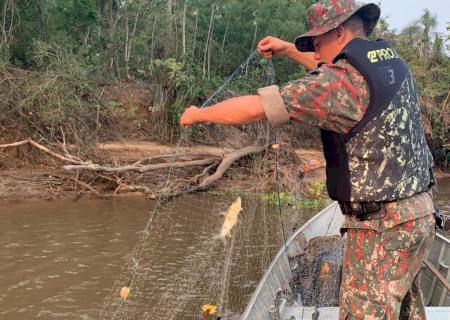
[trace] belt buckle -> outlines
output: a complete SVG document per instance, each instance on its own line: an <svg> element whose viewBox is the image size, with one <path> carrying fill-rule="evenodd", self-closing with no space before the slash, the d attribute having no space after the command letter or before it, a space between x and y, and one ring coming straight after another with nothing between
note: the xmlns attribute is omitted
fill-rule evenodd
<svg viewBox="0 0 450 320"><path fill-rule="evenodd" d="M370 213L378 212L384 208L384 204L379 202L367 202L369 203L365 203L365 212Z"/></svg>
<svg viewBox="0 0 450 320"><path fill-rule="evenodd" d="M363 203L355 202L351 202L350 205L352 212L354 212L356 216L363 214L367 213L366 212L365 207L361 204Z"/></svg>
<svg viewBox="0 0 450 320"><path fill-rule="evenodd" d="M384 204L379 202L368 202L370 203L365 203L362 205L364 212L359 214L357 214L357 218L361 221L367 221L379 219L383 218L387 213Z"/></svg>
<svg viewBox="0 0 450 320"><path fill-rule="evenodd" d="M375 202L359 203L361 202L339 202L341 210L344 215L355 216L358 220L363 221L371 220L380 218L384 216L383 214L380 214L372 216L372 213L380 212L384 207L381 203Z"/></svg>

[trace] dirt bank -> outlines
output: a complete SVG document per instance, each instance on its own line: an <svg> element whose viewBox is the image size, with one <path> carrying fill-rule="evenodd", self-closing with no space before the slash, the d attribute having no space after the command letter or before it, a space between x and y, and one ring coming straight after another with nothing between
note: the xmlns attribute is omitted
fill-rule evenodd
<svg viewBox="0 0 450 320"><path fill-rule="evenodd" d="M78 175L72 176L63 168L63 162L52 159L44 156L43 163L24 162L13 168L0 168L0 200L14 200L34 198L47 199L69 198L76 199L80 197L98 197L95 181L77 179ZM173 146L160 144L153 142L134 142L115 142L99 144L96 149L103 159L107 159L117 167L134 163L143 159L173 154L175 150ZM295 149L294 153L300 168L292 167L281 168L293 189L298 189L297 187L300 183L304 189L317 183L324 184L325 179L324 158L321 150L313 149ZM261 171L245 168L245 163L232 166L229 171L214 184L212 190L222 190L238 189L252 191L273 190L274 182L274 177L265 176ZM179 147L177 151L178 156L201 155L215 155L222 156L233 151L235 149L200 145L185 147ZM142 195L142 190L136 188L131 192L113 193L114 196L127 195ZM436 170L435 174L438 179L450 178L450 173ZM154 182L155 187L161 186L167 170L162 168L160 180ZM270 167L269 172L274 170L274 159L269 157L263 165ZM191 175L195 175L195 170L202 170L202 166L195 169L190 168L187 172ZM182 175L180 179L185 181L189 179ZM172 161L169 156L167 162ZM299 176L298 172L304 173Z"/></svg>
<svg viewBox="0 0 450 320"><path fill-rule="evenodd" d="M91 189L69 176L67 171L62 168L63 162L44 157L44 164L24 163L14 168L6 168L0 169L0 200L13 200L33 198L49 199L66 198L77 198L83 196L98 196L95 192L95 186ZM118 166L133 163L142 159L167 154L173 154L175 150L173 146L166 145L150 142L112 142L97 145L97 150L100 155ZM324 160L320 150L308 149L299 149L294 152L307 171L302 178L304 183L312 183L316 181L324 181L325 177L324 170ZM241 189L248 190L254 190L256 181L262 177L252 177L243 169L238 166L233 166L228 173L214 185L213 190ZM179 147L177 151L178 155L224 154L232 152L233 148L220 148L208 146L198 145L197 146ZM119 195L131 195L126 192ZM138 189L134 194L141 194Z"/></svg>

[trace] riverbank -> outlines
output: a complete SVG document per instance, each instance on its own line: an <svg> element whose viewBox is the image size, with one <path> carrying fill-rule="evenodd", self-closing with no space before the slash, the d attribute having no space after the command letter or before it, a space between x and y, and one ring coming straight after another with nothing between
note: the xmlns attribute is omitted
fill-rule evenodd
<svg viewBox="0 0 450 320"><path fill-rule="evenodd" d="M18 161L18 165L0 170L0 200L43 199L49 200L70 198L75 199L83 197L112 197L136 195L141 196L152 192L149 185L149 190L135 188L130 191L102 193L101 181L81 182L86 180L78 179L78 175L74 175L63 168L64 163L49 157L44 157L37 162ZM230 191L234 190L251 191L274 191L275 176L274 172L275 168L273 155L267 154L262 156L257 160L253 159L241 160L229 168L226 174L215 182L210 190L219 191ZM113 142L100 144L96 148L104 161L121 167L137 163L146 159L157 158L163 155L173 155L175 148L169 145L164 145L153 142ZM289 181L291 189L301 190L318 182L322 186L325 178L324 159L321 151L314 149L297 149L293 151L300 168L297 172L292 166L280 168L285 174L289 173ZM185 157L191 155L213 155L230 154L238 150L233 148L224 148L200 145L177 148L178 157ZM200 164L198 167L190 168L178 173L178 180L185 180L203 168ZM158 172L159 182L155 182L155 187L161 187L167 168L163 168ZM263 176L261 167L268 167L270 176ZM170 165L171 157L166 157L165 162ZM269 147L267 153L274 153L273 149ZM315 193L324 191L314 189ZM251 162L256 160L260 165Z"/></svg>
<svg viewBox="0 0 450 320"><path fill-rule="evenodd" d="M135 195L140 196L155 194L156 188L160 188L175 151L178 157L185 157L189 160L192 155L223 155L233 153L237 149L230 147L219 147L200 145L183 146L175 150L174 146L161 144L154 142L130 142L114 142L98 144L95 149L97 154L106 162L124 167L141 162L145 159L159 158L164 155L165 159L166 168L162 167L158 172L159 182L154 182L152 191L151 186L140 188L136 187L104 193L100 190L105 187L102 181L89 181L77 178L80 173L74 174L63 169L64 163L48 157L42 157L38 162L19 160L17 166L0 168L0 200L8 201L28 199L40 199L53 200L57 199L102 198L118 197ZM302 193L310 197L320 197L324 194L325 178L325 161L321 150L312 148L290 150L296 159L290 159L291 164L280 168L286 181L284 187L285 192ZM274 159L269 152L274 152L273 148L268 148L265 155L261 156L255 163L254 159L246 160L254 163L240 162L230 168L209 190L223 192L228 192L236 190L252 192L272 192L275 186ZM178 173L178 180L187 180L198 171L206 170L202 164ZM435 170L436 179L450 179L450 172ZM269 174L265 176L263 171L264 167Z"/></svg>

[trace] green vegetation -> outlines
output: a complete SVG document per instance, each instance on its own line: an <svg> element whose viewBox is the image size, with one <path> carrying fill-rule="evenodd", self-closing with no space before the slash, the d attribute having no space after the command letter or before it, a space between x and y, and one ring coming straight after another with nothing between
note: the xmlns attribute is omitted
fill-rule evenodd
<svg viewBox="0 0 450 320"><path fill-rule="evenodd" d="M330 199L325 197L319 199L309 198L303 198L290 193L284 192L280 192L280 203L281 207L307 208L312 209L316 209L321 208L327 205L330 201ZM272 206L277 206L278 198L276 193L263 193L262 196L263 200Z"/></svg>
<svg viewBox="0 0 450 320"><path fill-rule="evenodd" d="M315 181L313 184L306 188L307 189L303 192L303 196L296 195L290 192L280 192L279 197L280 205L283 207L290 206L288 207L303 208L309 208L314 209L321 208L329 204L330 200L327 194L325 185L323 181ZM278 201L278 197L277 193L274 192L270 193L263 193L262 196L263 200L264 200L271 205L276 206Z"/></svg>
<svg viewBox="0 0 450 320"><path fill-rule="evenodd" d="M171 139L176 136L178 117L187 104L200 104L251 50L263 35L272 34L292 40L297 34L305 31L305 11L311 0L303 3L284 1L259 1L257 7L253 1L180 1L56 0L0 0L0 35L0 77L5 80L0 82L0 123L11 132L17 133L17 139L31 136L51 141L62 140L61 132L65 132L67 141L76 142L97 138L112 139L119 133L139 129L147 123L147 131L157 131L160 138ZM126 108L120 101L104 102L102 96L107 86L116 81L143 82L148 84L152 94L151 100L147 104L150 108L145 115L134 108ZM265 64L257 61L245 71L245 75L236 80L228 94L250 92L264 82ZM290 62L278 61L276 68L283 81L302 74L302 70Z"/></svg>
<svg viewBox="0 0 450 320"><path fill-rule="evenodd" d="M330 198L327 195L324 188L324 182L318 181L313 184L316 185L322 185L321 193L318 197L310 192L314 189L314 185L311 190L309 189L305 192L305 196L297 195L290 192L280 192L279 199L281 207L303 208L310 209L315 209L322 208L331 202ZM232 198L236 198L237 196L246 197L252 196L261 197L264 202L273 207L277 207L278 203L278 196L276 192L249 191L235 188L236 189L229 189L221 191L213 190L208 192L208 194L213 195L226 196Z"/></svg>
<svg viewBox="0 0 450 320"><path fill-rule="evenodd" d="M65 140L77 143L94 139L106 140L138 130L166 139L173 139L176 135L178 118L185 106L191 104L200 104L256 45L257 41L268 34L291 40L306 30L306 9L314 0L302 1L275 0L270 1L138 0L0 0L0 125L8 130L9 138L21 139L30 136L52 142ZM411 66L418 80L430 141L436 151L446 154L450 139L449 89L450 85L449 34L434 34L435 17L427 11L405 30L394 32L383 20L375 36L390 39ZM126 106L118 100L105 101L104 96L110 86L118 81L147 84L151 91L146 110L141 111L137 105ZM267 63L257 58L233 84L221 98L255 91L257 87L267 83ZM303 76L303 69L284 59L275 59L276 79L281 83Z"/></svg>

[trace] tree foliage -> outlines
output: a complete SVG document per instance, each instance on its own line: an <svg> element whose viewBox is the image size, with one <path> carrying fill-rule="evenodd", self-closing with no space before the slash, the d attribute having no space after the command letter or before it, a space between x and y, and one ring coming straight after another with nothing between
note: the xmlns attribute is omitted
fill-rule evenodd
<svg viewBox="0 0 450 320"><path fill-rule="evenodd" d="M250 1L228 0L0 0L0 65L19 67L41 73L39 77L51 77L60 72L64 73L57 81L62 90L55 90L52 95L59 103L48 100L49 93L36 89L33 105L8 98L10 108L16 106L46 110L59 109L61 105L71 105L67 110L95 105L95 89L98 84L119 79L157 83L167 97L162 107L174 124L183 105L201 102L241 60L255 47L258 40L268 34L292 41L306 30L306 9L315 1L261 0ZM432 137L442 145L449 144L449 104L450 70L449 55L450 33L440 34L434 32L437 17L427 10L418 19L399 32L393 31L384 19L380 23L375 36L390 40L409 64L416 75L422 98L423 110L428 121ZM279 83L302 76L305 70L283 59L274 59ZM253 91L258 87L264 67L263 63L255 71L246 70L247 77L240 77L238 87L244 91ZM65 119L62 111L59 124L63 124ZM47 126L57 125L50 121ZM27 88L34 87L28 82Z"/></svg>

